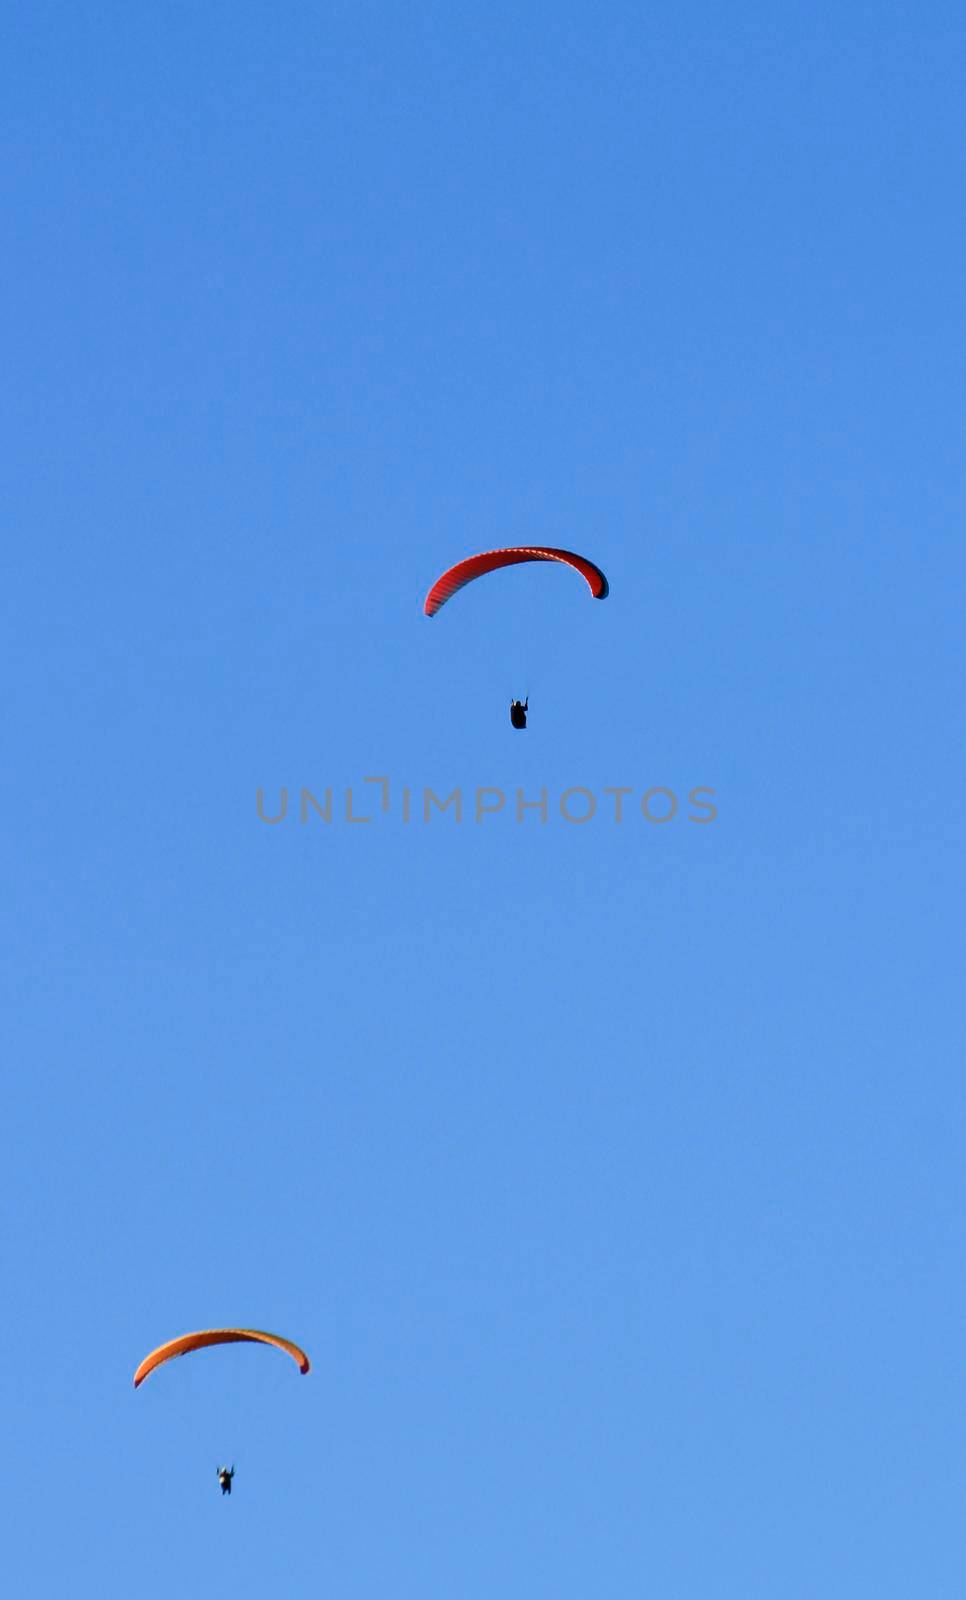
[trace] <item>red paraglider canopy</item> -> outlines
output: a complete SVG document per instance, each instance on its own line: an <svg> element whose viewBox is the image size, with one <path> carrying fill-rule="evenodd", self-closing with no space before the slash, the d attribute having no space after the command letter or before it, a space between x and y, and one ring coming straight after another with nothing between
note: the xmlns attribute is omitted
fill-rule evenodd
<svg viewBox="0 0 966 1600"><path fill-rule="evenodd" d="M499 568L532 561L553 561L571 566L585 579L595 599L607 598L609 590L607 579L599 567L586 558L566 550L550 547L513 547L482 553L465 559L446 571L434 584L427 595L424 604L425 615L432 617L461 588L475 579Z"/></svg>

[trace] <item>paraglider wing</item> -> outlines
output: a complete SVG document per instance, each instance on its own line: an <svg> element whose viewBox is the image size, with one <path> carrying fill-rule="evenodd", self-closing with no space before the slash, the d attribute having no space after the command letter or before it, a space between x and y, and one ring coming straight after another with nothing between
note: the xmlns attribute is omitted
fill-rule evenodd
<svg viewBox="0 0 966 1600"><path fill-rule="evenodd" d="M605 599L610 591L607 579L599 567L586 558L566 550L550 547L513 547L483 553L467 558L449 569L437 580L427 594L424 604L424 613L431 618L461 588L475 579L502 567L532 561L552 561L569 565L584 577L595 599Z"/></svg>
<svg viewBox="0 0 966 1600"><path fill-rule="evenodd" d="M157 1348L142 1361L134 1376L134 1388L138 1387L151 1372L164 1363L174 1358L209 1346L238 1342L252 1342L270 1345L290 1355L298 1364L300 1372L304 1374L310 1370L310 1362L306 1353L294 1343L280 1336L258 1330L246 1329L214 1329L188 1334L170 1341Z"/></svg>

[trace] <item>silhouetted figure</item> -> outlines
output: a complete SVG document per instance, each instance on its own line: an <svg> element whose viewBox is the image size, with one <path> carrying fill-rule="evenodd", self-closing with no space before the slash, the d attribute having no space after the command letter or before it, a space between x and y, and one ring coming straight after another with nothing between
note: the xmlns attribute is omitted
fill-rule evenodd
<svg viewBox="0 0 966 1600"><path fill-rule="evenodd" d="M232 1491L232 1481L234 1474L234 1465L230 1470L223 1467L218 1468L218 1478L223 1495L227 1493L230 1495Z"/></svg>
<svg viewBox="0 0 966 1600"><path fill-rule="evenodd" d="M521 730L526 729L527 723L528 697L523 703L518 700L511 701L510 710L511 725L516 729Z"/></svg>

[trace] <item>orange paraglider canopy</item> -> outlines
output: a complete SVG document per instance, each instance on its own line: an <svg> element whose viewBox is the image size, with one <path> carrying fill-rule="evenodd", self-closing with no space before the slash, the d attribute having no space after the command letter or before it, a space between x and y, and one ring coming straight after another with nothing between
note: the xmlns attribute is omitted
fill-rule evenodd
<svg viewBox="0 0 966 1600"><path fill-rule="evenodd" d="M138 1387L149 1374L162 1364L176 1357L210 1346L238 1342L254 1342L270 1345L290 1355L297 1363L302 1374L310 1371L310 1362L306 1353L297 1345L281 1336L257 1330L230 1328L204 1331L183 1335L160 1346L142 1361L134 1375L134 1388Z"/></svg>

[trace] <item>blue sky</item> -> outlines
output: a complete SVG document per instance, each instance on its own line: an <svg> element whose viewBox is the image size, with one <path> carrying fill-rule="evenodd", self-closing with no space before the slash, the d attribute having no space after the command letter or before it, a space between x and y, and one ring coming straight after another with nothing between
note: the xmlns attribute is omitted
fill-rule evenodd
<svg viewBox="0 0 966 1600"><path fill-rule="evenodd" d="M376 1596L961 1597L963 1590L963 628L966 25L954 5L676 5L102 5L92 11L37 1L3 29L4 524L4 1113L0 1127L7 1313L0 1328L2 1571L16 1594ZM565 568L517 568L461 593L430 623L421 598L444 566L480 548L533 541L586 550L611 578L603 605ZM274 1352L238 1346L174 1364L133 1393L133 1368L162 1339L222 1322L276 1328L310 1350L309 1377ZM511 796L498 817L402 821L402 787ZM260 823L255 799L334 788L334 821ZM646 823L638 800L652 786L681 797L667 826ZM580 786L599 801L587 825L561 818L558 796ZM548 822L511 815L516 790L548 793ZM715 822L689 823L688 791L715 790ZM512 733L506 702L529 691L531 727ZM607 786L632 790L625 821L613 822ZM230 1503L214 1481L220 1460L238 1466ZM371 774L389 778L390 810L380 813ZM370 823L344 821L346 787Z"/></svg>

